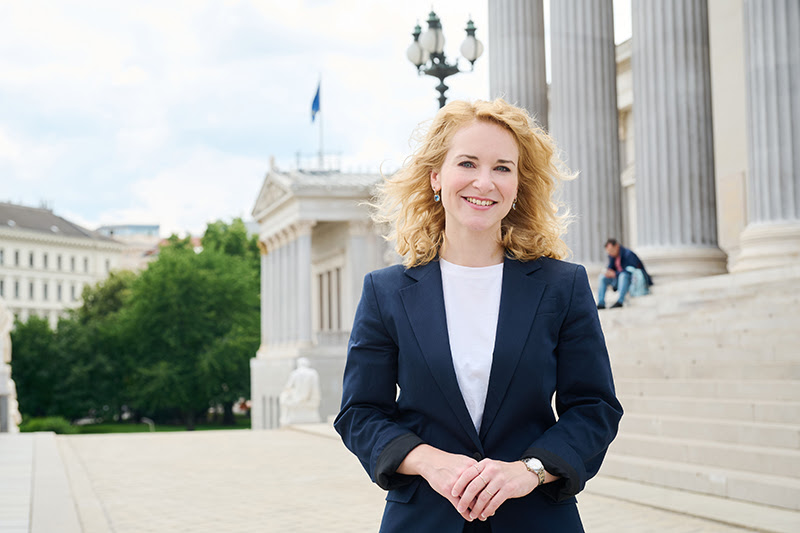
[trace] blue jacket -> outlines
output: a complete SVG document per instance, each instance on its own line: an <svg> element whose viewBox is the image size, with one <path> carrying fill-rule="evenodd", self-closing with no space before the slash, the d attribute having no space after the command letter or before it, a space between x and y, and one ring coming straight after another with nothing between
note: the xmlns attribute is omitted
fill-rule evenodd
<svg viewBox="0 0 800 533"><path fill-rule="evenodd" d="M493 533L544 531L583 532L574 497L597 472L618 427L623 409L616 398L607 351L584 267L542 257L529 263L505 259L495 348L482 425L477 433L459 389L450 353L439 262L409 269L397 265L367 274L351 334L344 377L342 408L334 424L347 447L356 455L373 481L388 491L381 532L416 532L461 533L465 522L448 501L435 492L422 477L396 474L396 470L409 451L422 442L452 453L510 461L532 456L539 458L548 471L563 478L534 490L526 497L506 501L490 519ZM550 401L556 392L557 422Z"/></svg>
<svg viewBox="0 0 800 533"><path fill-rule="evenodd" d="M652 279L646 270L643 263L637 255L631 250L620 245L621 266L623 272L629 266L637 269L641 269L644 275L647 286L653 285ZM609 255L609 261L607 269L616 270L616 258ZM620 272L617 272L618 277Z"/></svg>

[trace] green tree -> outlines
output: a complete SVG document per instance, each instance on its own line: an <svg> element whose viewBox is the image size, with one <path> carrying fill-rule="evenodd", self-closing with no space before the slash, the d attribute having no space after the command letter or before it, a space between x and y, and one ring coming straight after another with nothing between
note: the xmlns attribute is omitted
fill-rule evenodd
<svg viewBox="0 0 800 533"><path fill-rule="evenodd" d="M126 401L127 384L126 379L134 365L122 336L118 321L118 315L130 293L130 287L136 276L133 272L112 272L107 279L93 286L84 287L82 306L71 312L67 318L60 320L56 334L56 342L60 356L67 368L61 396L64 406L61 414L73 420L89 414L109 418L121 413L121 407Z"/></svg>
<svg viewBox="0 0 800 533"><path fill-rule="evenodd" d="M83 305L60 320L56 331L51 331L46 320L33 316L25 323L17 323L13 333L14 353L13 366L15 379L18 385L21 409L24 413L35 416L60 416L72 420L91 414L110 416L120 413L120 407L125 401L125 379L132 365L121 337L117 316L124 303L135 275L130 272L112 273L104 282L83 288Z"/></svg>
<svg viewBox="0 0 800 533"><path fill-rule="evenodd" d="M258 271L260 267L260 254L258 246L258 239L256 235L248 236L247 229L241 218L235 218L230 225L220 220L208 224L206 231L202 239L203 250L216 251L228 255L246 258Z"/></svg>
<svg viewBox="0 0 800 533"><path fill-rule="evenodd" d="M158 418L177 412L191 430L198 414L204 412L213 401L225 398L228 392L241 394L242 373L249 374L249 359L257 346L252 347L253 329L257 335L258 311L258 275L245 258L226 254L210 249L197 254L179 245L162 248L158 259L132 283L130 304L121 315L127 340L132 348L139 367L132 375L134 402L137 408ZM240 355L250 350L246 360Z"/></svg>
<svg viewBox="0 0 800 533"><path fill-rule="evenodd" d="M20 412L25 416L42 417L60 414L58 393L61 388L60 384L64 379L64 369L60 362L54 334L47 320L36 316L30 316L26 322L15 321L15 326L11 333L13 352L11 364L13 379L15 380Z"/></svg>

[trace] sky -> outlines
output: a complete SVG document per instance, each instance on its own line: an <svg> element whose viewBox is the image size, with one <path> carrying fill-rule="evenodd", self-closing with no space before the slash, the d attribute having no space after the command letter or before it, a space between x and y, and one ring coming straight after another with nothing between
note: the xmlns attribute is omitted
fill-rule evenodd
<svg viewBox="0 0 800 533"><path fill-rule="evenodd" d="M162 237L173 233L201 235L209 221L249 218L272 158L280 170L292 169L314 165L321 141L329 165L338 164L342 171L375 171L396 169L411 150L411 132L438 111L437 79L419 75L405 55L415 23L424 27L431 6L442 19L446 56L457 58L470 16L485 47L488 41L487 0L381 0L168 0L125 2L118 0L0 0L0 201L53 209L56 214L90 229L109 224L159 224ZM486 50L472 71L447 78L449 99L489 99L489 64ZM630 37L630 0L615 0L616 42ZM311 105L319 82L321 86L321 112L312 124ZM461 58L461 70L470 71L468 62Z"/></svg>

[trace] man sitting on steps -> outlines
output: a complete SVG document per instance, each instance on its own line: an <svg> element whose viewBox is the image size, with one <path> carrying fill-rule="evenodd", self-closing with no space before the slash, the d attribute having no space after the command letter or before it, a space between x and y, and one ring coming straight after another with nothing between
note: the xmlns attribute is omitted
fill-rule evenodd
<svg viewBox="0 0 800 533"><path fill-rule="evenodd" d="M605 292L610 285L614 291L619 290L620 294L617 300L611 307L616 308L622 307L633 280L635 285L643 286L642 290L632 291L632 295L646 294L649 292L648 287L652 285L652 281L639 257L631 250L621 246L615 238L609 238L604 246L609 257L609 263L606 271L600 275L597 309L605 309Z"/></svg>

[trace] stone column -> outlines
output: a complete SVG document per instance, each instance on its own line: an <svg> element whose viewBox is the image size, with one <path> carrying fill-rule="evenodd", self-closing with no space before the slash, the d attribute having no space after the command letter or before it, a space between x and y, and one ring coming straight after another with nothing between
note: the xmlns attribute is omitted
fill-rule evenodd
<svg viewBox="0 0 800 533"><path fill-rule="evenodd" d="M269 321L267 325L267 338L265 342L268 345L274 345L276 341L277 329L276 323L277 319L278 285L277 280L278 273L277 250L277 241L273 235L268 241L267 248L268 246L268 275L267 284L268 296Z"/></svg>
<svg viewBox="0 0 800 533"><path fill-rule="evenodd" d="M312 341L312 309L311 286L312 282L311 265L312 229L314 222L303 221L297 224L296 228L297 240L297 263L296 267L297 298L298 342L299 346L309 346Z"/></svg>
<svg viewBox="0 0 800 533"><path fill-rule="evenodd" d="M622 217L619 164L619 135L616 90L616 66L612 0L560 0L551 4L551 47L552 67L550 131L565 157L565 162L573 172L579 172L578 179L565 184L564 197L577 218L565 238L576 262L593 265L598 273L607 261L603 246L608 237L622 238Z"/></svg>
<svg viewBox="0 0 800 533"><path fill-rule="evenodd" d="M372 263L367 244L371 229L368 221L350 220L349 225L349 237L345 270L346 277L344 281L345 285L341 295L343 303L342 329L349 330L352 325L356 308L360 299L365 275L372 269Z"/></svg>
<svg viewBox="0 0 800 533"><path fill-rule="evenodd" d="M272 296L269 283L271 273L270 264L270 256L268 246L265 242L259 240L258 245L261 255L260 298L261 320L261 343L258 352L259 356L263 356L266 350L266 346L270 339L270 333L269 329L272 318L270 305Z"/></svg>
<svg viewBox="0 0 800 533"><path fill-rule="evenodd" d="M278 344L285 344L287 340L287 313L286 313L288 294L286 282L288 271L288 257L286 245L287 243L285 235L282 231L278 236L278 260L279 264L277 281L278 285L277 291L278 295L276 323L277 327L277 331L276 340Z"/></svg>
<svg viewBox="0 0 800 533"><path fill-rule="evenodd" d="M286 230L287 240L286 246L288 259L287 258L288 272L284 282L285 283L288 296L285 310L287 318L287 338L289 342L293 344L297 341L298 329L298 317L297 313L298 301L297 288L298 286L296 273L298 268L297 259L297 242L294 227L291 227Z"/></svg>
<svg viewBox="0 0 800 533"><path fill-rule="evenodd" d="M651 0L646 2L632 2L633 42L632 62L634 97L635 161L638 239L637 252L657 282L724 273L726 269L726 255L717 247L717 240L708 37L707 0Z"/></svg>
<svg viewBox="0 0 800 533"><path fill-rule="evenodd" d="M800 42L800 3L796 0L744 0L745 54L747 89L748 173L748 224L741 236L741 253L733 270L740 271L800 263L800 147Z"/></svg>
<svg viewBox="0 0 800 533"><path fill-rule="evenodd" d="M488 43L490 78L490 98L501 97L510 102L525 108L546 129L548 124L548 109L545 61L544 26L542 0L488 0L488 16L489 28Z"/></svg>

